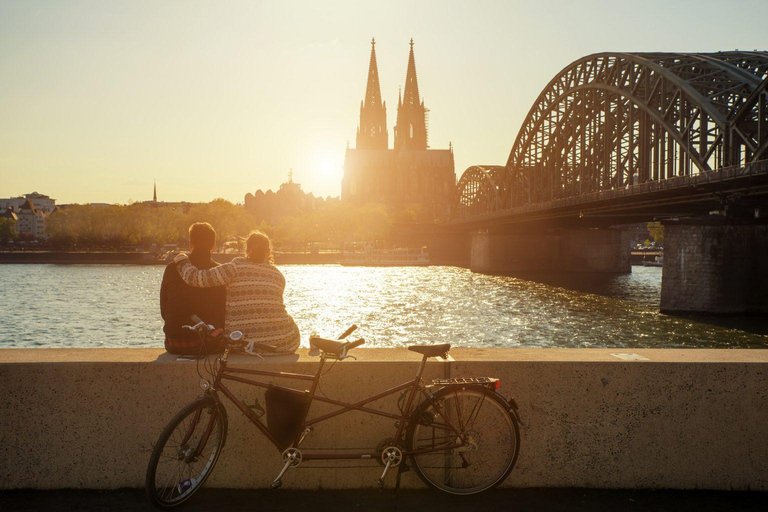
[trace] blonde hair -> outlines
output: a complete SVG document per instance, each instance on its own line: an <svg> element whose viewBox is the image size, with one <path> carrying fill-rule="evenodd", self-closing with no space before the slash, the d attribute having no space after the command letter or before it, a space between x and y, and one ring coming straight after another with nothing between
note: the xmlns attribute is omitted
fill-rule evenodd
<svg viewBox="0 0 768 512"><path fill-rule="evenodd" d="M267 235L260 231L251 232L246 241L246 247L245 252L246 258L255 263L267 263L274 264L271 241Z"/></svg>

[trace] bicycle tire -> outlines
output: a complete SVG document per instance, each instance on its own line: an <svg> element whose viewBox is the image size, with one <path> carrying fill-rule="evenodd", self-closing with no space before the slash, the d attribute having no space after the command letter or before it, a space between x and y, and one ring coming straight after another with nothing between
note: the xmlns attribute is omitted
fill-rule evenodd
<svg viewBox="0 0 768 512"><path fill-rule="evenodd" d="M227 414L223 406L210 395L205 395L181 409L164 429L153 449L147 470L145 487L150 503L158 508L166 510L177 507L193 496L203 485L213 471L225 444L227 433ZM188 462L181 458L189 453L190 448L198 448L201 439L207 429L209 421L214 421L207 441L202 447L200 457L196 457ZM162 464L170 466L175 462L175 472L171 467L170 476L166 474L160 475L162 486L158 487L158 469L162 457L167 458ZM200 474L193 475L192 465L205 461ZM166 451L169 441L182 444ZM190 486L182 491L182 484Z"/></svg>
<svg viewBox="0 0 768 512"><path fill-rule="evenodd" d="M472 409L467 420L474 414L477 422L485 402L492 406L486 409L491 412L493 423L489 423L489 417L484 413L482 417L487 425L477 425L487 430L481 435L474 424L461 425L462 408L453 406L455 421L459 429L472 437L476 450L474 454L470 451L458 453L454 448L428 454L410 455L410 461L419 478L428 486L450 494L459 495L470 495L489 490L499 485L509 476L517 461L520 445L520 430L516 417L505 400L496 393L481 386L449 386L441 389L434 393L432 401L424 399L412 414L406 437L406 449L410 452L449 443L454 433L446 434L451 430L434 421L438 417L433 401L444 409L444 414L451 414L450 401L472 403L463 399L471 397L479 407L476 412ZM468 477L471 472L466 470L473 466L488 465L483 459L494 455L505 443L509 450L504 459L498 462L496 469L484 480L473 485L462 485L460 476ZM492 440L485 433L494 429L502 439ZM480 454L480 444L484 448L489 448ZM457 482L451 484L446 481Z"/></svg>

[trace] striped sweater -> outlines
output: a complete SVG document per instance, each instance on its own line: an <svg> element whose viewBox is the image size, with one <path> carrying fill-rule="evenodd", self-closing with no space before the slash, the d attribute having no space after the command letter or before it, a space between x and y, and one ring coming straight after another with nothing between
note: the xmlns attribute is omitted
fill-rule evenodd
<svg viewBox="0 0 768 512"><path fill-rule="evenodd" d="M299 329L290 315L286 311L283 301L283 294L286 282L281 272L272 264L256 264L245 258L236 258L231 262L206 270L199 269L192 264L186 255L182 254L175 258L180 276L188 284L195 287L207 287L226 286L226 306L225 327L227 331L238 330L243 332L246 341L275 345L280 352L287 353L293 352L298 348L300 341Z"/></svg>

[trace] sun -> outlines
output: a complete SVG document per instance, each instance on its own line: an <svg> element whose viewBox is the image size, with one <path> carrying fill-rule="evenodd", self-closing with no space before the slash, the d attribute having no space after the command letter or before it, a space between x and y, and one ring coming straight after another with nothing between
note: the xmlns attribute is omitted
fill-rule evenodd
<svg viewBox="0 0 768 512"><path fill-rule="evenodd" d="M339 178L341 169L340 165L332 158L328 156L324 156L317 159L314 166L318 176L325 180L329 180Z"/></svg>

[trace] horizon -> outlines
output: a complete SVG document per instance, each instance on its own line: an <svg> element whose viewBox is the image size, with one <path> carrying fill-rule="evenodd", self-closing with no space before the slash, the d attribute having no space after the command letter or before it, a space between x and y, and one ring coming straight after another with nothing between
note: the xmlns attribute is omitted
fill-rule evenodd
<svg viewBox="0 0 768 512"><path fill-rule="evenodd" d="M344 153L348 142L352 148L366 86L371 37L375 37L382 99L388 103L387 122L391 148L398 90L404 83L410 40L413 36L420 94L430 112L430 148L454 148L457 180L471 164L505 164L518 130L536 97L557 72L584 55L608 51L661 51L700 52L757 48L766 41L761 21L768 15L768 3L742 0L733 8L754 13L734 28L721 27L713 2L649 3L641 14L631 3L593 2L588 7L561 1L557 7L498 2L477 6L395 2L382 9L345 2L275 4L186 2L118 2L106 4L85 1L58 3L10 1L0 5L0 107L5 114L0 119L0 197L13 197L37 191L64 203L121 203L149 200L156 179L159 201L207 202L220 197L239 204L249 191L275 189L288 180L289 169L304 191L320 197L340 196Z"/></svg>

